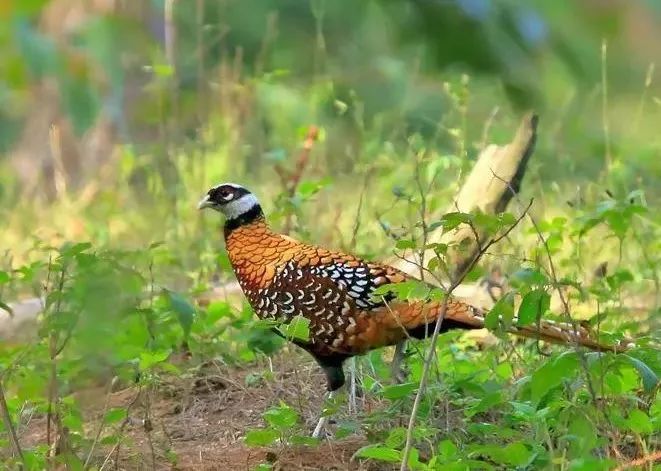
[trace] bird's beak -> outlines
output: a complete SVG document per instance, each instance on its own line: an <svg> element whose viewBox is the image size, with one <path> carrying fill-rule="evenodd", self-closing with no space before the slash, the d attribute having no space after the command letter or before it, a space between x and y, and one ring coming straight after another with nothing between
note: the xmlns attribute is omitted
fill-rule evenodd
<svg viewBox="0 0 661 471"><path fill-rule="evenodd" d="M211 207L213 204L210 199L209 195L205 195L204 198L201 199L198 204L198 209L201 210L205 208Z"/></svg>

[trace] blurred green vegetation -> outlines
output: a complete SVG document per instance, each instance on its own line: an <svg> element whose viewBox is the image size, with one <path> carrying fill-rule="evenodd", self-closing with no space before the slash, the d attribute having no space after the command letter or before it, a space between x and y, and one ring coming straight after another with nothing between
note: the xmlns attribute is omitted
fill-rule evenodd
<svg viewBox="0 0 661 471"><path fill-rule="evenodd" d="M151 0L6 0L0 4L0 291L2 303L30 295L47 296L47 308L35 342L0 347L0 364L9 370L10 411L19 422L27 403L43 414L50 405L44 391L50 378L51 342L63 343L58 357L59 385L76 448L89 451L90 441L72 392L111 373L124 382L157 387L162 374L181 374L166 358L186 344L197 362L213 357L232 364L262 359L283 346L255 324L251 310L220 301L202 310L188 302L213 282L232 279L215 218L199 216L194 204L211 185L223 181L242 182L258 195L276 229L291 221L294 236L380 260L392 254L395 236L415 228L420 204L415 185L420 178L433 189L426 202L430 215L445 210L484 145L507 142L525 110L534 109L541 117L538 143L523 184L523 198L535 197L534 211L565 285L578 287L572 297L583 316L619 332L643 336L642 347L631 362L593 357L582 372L573 352L542 359L531 347L517 360L504 347L483 353L453 333L439 344L439 368L443 375L424 405L423 419L434 421L434 403L451 399L462 415L457 432L445 434L433 453L440 466L481 466L472 458L485 455L496 465L535 469L555 463L564 469L608 469L604 440L638 451L659 445L651 438L661 422L661 408L651 392L661 365L649 338L658 337L661 222L658 209L661 198L661 87L655 63L661 56L661 5L658 1L434 0ZM395 426L414 384L402 396L385 384L389 376L378 352L368 358L372 370L362 378L366 390L393 402L352 429L367 428L373 444L361 456L398 461L403 428ZM524 226L486 256L485 264L498 263L508 274L544 262L535 232ZM298 415L283 403L266 412L267 429L252 431L254 444L271 436L291 441ZM294 169L306 133L313 124L321 129L300 185L290 190L280 180L278 168ZM590 375L608 378L599 386L610 422L587 391ZM45 451L31 448L34 470L44 466ZM418 431L419 442L440 438L432 428ZM419 381L422 361L411 359L412 381ZM611 264L607 278L592 277L602 262Z"/></svg>

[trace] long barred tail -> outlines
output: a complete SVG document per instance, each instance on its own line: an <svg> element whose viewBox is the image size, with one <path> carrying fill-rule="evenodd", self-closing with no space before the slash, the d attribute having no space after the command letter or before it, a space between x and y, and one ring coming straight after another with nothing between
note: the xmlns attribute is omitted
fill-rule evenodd
<svg viewBox="0 0 661 471"><path fill-rule="evenodd" d="M592 350L608 352L623 352L635 346L630 342L619 342L615 344L606 344L599 341L593 332L578 323L573 324L564 322L558 322L551 320L543 320L534 324L523 326L516 326L517 320L516 315L507 331L514 335L542 340L558 344L579 344ZM451 328L477 329L485 327L485 320L486 312L463 302L452 300L448 302L443 322L449 321ZM435 310L439 316L443 303L439 302Z"/></svg>

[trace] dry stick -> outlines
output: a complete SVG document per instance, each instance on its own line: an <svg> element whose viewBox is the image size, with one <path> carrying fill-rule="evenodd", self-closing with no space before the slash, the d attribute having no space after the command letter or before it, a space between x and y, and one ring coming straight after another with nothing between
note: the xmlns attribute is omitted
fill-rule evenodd
<svg viewBox="0 0 661 471"><path fill-rule="evenodd" d="M19 457L24 467L25 467L25 463L24 459L16 431L12 421L6 400L6 397L4 392L4 388L0 380L0 410L5 428L8 432L12 448L14 455Z"/></svg>
<svg viewBox="0 0 661 471"><path fill-rule="evenodd" d="M412 445L413 431L415 424L417 414L421 401L422 395L426 387L428 377L432 359L435 353L435 348L442 324L447 308L448 301L452 293L456 288L489 248L507 236L520 222L527 214L533 202L532 198L529 204L523 212L505 232L496 238L491 238L487 244L474 256L468 265L464 268L459 276L451 284L445 297L438 317L436 321L427 356L426 356L418 389L410 416L407 430L406 443L403 453L400 471L406 471L408 468L408 459Z"/></svg>
<svg viewBox="0 0 661 471"><path fill-rule="evenodd" d="M311 125L308 130L300 153L293 171L287 171L279 164L275 164L275 170L279 177L289 199L294 196L297 187L303 175L304 171L309 164L309 160L312 148L319 135L319 129L316 125ZM285 224L283 230L283 234L289 234L291 230L292 218L291 212L286 215Z"/></svg>

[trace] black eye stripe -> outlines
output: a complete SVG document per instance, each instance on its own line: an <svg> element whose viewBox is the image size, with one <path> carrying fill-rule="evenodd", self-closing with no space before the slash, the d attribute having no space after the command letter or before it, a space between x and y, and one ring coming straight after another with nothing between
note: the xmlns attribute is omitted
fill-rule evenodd
<svg viewBox="0 0 661 471"><path fill-rule="evenodd" d="M209 190L208 195L209 199L217 204L222 205L230 202L240 198L240 197L249 193L250 192L243 188L238 188L231 185L221 185L216 187Z"/></svg>

